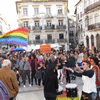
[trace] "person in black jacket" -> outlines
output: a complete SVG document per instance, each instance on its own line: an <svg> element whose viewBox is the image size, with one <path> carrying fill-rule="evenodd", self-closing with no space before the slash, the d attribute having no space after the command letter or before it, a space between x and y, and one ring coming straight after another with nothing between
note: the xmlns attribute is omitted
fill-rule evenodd
<svg viewBox="0 0 100 100"><path fill-rule="evenodd" d="M58 82L57 75L55 73L56 71L55 64L49 64L49 65L44 76L43 82L44 88L44 95L46 99L47 100L56 100L56 96L58 87Z"/></svg>

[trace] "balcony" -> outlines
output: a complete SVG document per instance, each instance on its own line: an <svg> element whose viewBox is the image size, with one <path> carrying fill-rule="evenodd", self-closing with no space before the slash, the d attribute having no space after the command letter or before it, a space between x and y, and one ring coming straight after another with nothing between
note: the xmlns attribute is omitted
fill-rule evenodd
<svg viewBox="0 0 100 100"><path fill-rule="evenodd" d="M72 37L74 36L74 34L70 34L69 32L69 36Z"/></svg>
<svg viewBox="0 0 100 100"><path fill-rule="evenodd" d="M43 40L33 40L33 44L43 44Z"/></svg>
<svg viewBox="0 0 100 100"><path fill-rule="evenodd" d="M45 29L48 30L50 29L54 29L53 26L45 26Z"/></svg>
<svg viewBox="0 0 100 100"><path fill-rule="evenodd" d="M55 43L55 39L47 39L49 40L45 40L45 43Z"/></svg>
<svg viewBox="0 0 100 100"><path fill-rule="evenodd" d="M32 44L32 43L31 39L29 42L28 40L28 44Z"/></svg>
<svg viewBox="0 0 100 100"><path fill-rule="evenodd" d="M76 43L74 41L74 40L69 39L71 40L68 41L72 44Z"/></svg>
<svg viewBox="0 0 100 100"><path fill-rule="evenodd" d="M85 9L84 10L85 13L87 13L87 12L96 8L100 7L100 0L95 3L89 6Z"/></svg>
<svg viewBox="0 0 100 100"><path fill-rule="evenodd" d="M66 29L66 25L61 26L57 25L57 29Z"/></svg>
<svg viewBox="0 0 100 100"><path fill-rule="evenodd" d="M33 26L33 30L42 30L42 26L37 27Z"/></svg>
<svg viewBox="0 0 100 100"><path fill-rule="evenodd" d="M100 30L100 23L95 23L97 24L93 24L88 26L88 30Z"/></svg>
<svg viewBox="0 0 100 100"><path fill-rule="evenodd" d="M60 43L67 42L67 39L57 39L57 42Z"/></svg>

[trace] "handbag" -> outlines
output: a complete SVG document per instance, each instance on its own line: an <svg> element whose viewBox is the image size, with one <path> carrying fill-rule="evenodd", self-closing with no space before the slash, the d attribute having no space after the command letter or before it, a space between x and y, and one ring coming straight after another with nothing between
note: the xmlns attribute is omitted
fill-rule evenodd
<svg viewBox="0 0 100 100"><path fill-rule="evenodd" d="M37 78L35 79L42 79L42 75L41 71L36 71L35 77Z"/></svg>

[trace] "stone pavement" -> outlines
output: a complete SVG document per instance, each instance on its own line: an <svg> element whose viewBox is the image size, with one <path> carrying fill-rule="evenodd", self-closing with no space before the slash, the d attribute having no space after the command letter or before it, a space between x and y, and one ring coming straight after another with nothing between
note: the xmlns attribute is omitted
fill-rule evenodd
<svg viewBox="0 0 100 100"><path fill-rule="evenodd" d="M30 88L27 81L26 88L23 87L23 84L21 84L21 86L19 88L19 92L16 99L19 100L45 100L43 92L43 86L40 87L40 88L36 85L34 85L31 87ZM71 83L77 84L78 85L78 89L79 97L81 96L82 86L83 86L82 79L78 77L77 76L76 80L71 80ZM64 86L63 87L65 90L65 86L66 84L60 86ZM65 80L64 81L65 83Z"/></svg>

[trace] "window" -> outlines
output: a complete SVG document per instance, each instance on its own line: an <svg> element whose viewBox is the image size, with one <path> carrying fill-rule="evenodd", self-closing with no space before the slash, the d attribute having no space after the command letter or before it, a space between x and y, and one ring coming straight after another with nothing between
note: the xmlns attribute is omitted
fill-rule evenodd
<svg viewBox="0 0 100 100"><path fill-rule="evenodd" d="M95 23L98 23L99 21L99 15L97 13L95 16Z"/></svg>
<svg viewBox="0 0 100 100"><path fill-rule="evenodd" d="M39 9L38 8L34 8L34 15L39 15Z"/></svg>
<svg viewBox="0 0 100 100"><path fill-rule="evenodd" d="M59 34L59 39L64 39L64 35L63 34Z"/></svg>
<svg viewBox="0 0 100 100"><path fill-rule="evenodd" d="M28 11L27 8L23 8L23 15L26 15L24 16L28 15Z"/></svg>
<svg viewBox="0 0 100 100"><path fill-rule="evenodd" d="M35 40L40 40L40 35L35 35Z"/></svg>
<svg viewBox="0 0 100 100"><path fill-rule="evenodd" d="M85 27L88 27L89 23L89 19L88 15L85 19Z"/></svg>
<svg viewBox="0 0 100 100"><path fill-rule="evenodd" d="M51 21L49 19L47 22L47 26L51 26Z"/></svg>
<svg viewBox="0 0 100 100"><path fill-rule="evenodd" d="M24 21L24 27L28 27L28 21Z"/></svg>
<svg viewBox="0 0 100 100"><path fill-rule="evenodd" d="M74 39L70 38L69 42L72 43L74 43Z"/></svg>
<svg viewBox="0 0 100 100"><path fill-rule="evenodd" d="M50 12L50 8L46 8L46 15L50 15L51 11Z"/></svg>
<svg viewBox="0 0 100 100"><path fill-rule="evenodd" d="M79 13L77 16L77 19L79 19Z"/></svg>
<svg viewBox="0 0 100 100"><path fill-rule="evenodd" d="M62 8L58 8L58 14L62 14Z"/></svg>
<svg viewBox="0 0 100 100"><path fill-rule="evenodd" d="M52 40L52 34L48 34L47 37L48 40Z"/></svg>
<svg viewBox="0 0 100 100"><path fill-rule="evenodd" d="M80 18L82 18L82 12L80 12Z"/></svg>
<svg viewBox="0 0 100 100"><path fill-rule="evenodd" d="M39 27L39 21L35 21L35 27Z"/></svg>
<svg viewBox="0 0 100 100"><path fill-rule="evenodd" d="M63 20L59 20L59 26L63 26Z"/></svg>
<svg viewBox="0 0 100 100"><path fill-rule="evenodd" d="M84 6L86 9L87 5L87 1L86 0Z"/></svg>
<svg viewBox="0 0 100 100"><path fill-rule="evenodd" d="M89 25L92 25L93 23L93 18L94 17L90 16L89 23Z"/></svg>
<svg viewBox="0 0 100 100"><path fill-rule="evenodd" d="M73 31L70 31L69 35L72 36L74 35Z"/></svg>

